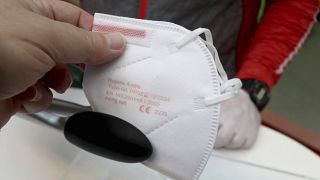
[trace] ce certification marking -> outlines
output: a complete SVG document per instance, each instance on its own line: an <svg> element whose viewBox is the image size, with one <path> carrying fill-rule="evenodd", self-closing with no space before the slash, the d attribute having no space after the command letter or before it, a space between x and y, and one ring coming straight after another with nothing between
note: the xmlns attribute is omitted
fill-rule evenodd
<svg viewBox="0 0 320 180"><path fill-rule="evenodd" d="M150 111L151 107L149 106L141 105L139 108L139 110L140 112L150 114Z"/></svg>

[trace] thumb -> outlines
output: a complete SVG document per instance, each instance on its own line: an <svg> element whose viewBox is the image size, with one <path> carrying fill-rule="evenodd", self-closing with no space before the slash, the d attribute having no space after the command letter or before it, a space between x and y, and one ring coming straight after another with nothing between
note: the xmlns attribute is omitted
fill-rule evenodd
<svg viewBox="0 0 320 180"><path fill-rule="evenodd" d="M53 46L51 46L49 52L51 56L56 63L77 63L94 64L98 64L105 63L121 55L124 49L125 45L125 41L124 36L119 33L101 34L84 30L70 24L56 21L51 23L51 29L54 29L54 31L50 31L51 36L50 40Z"/></svg>
<svg viewBox="0 0 320 180"><path fill-rule="evenodd" d="M109 34L103 35L98 33L90 32L93 22L93 18L91 15L79 8L63 1L52 0L54 1L39 1L42 3L37 3L41 17L43 14L46 18L42 19L43 24L46 31L41 37L41 32L36 39L40 37L40 42L35 42L46 46L42 46L50 57L57 63L75 63L98 64L107 62L119 56L123 52L125 44L124 36L118 33Z"/></svg>

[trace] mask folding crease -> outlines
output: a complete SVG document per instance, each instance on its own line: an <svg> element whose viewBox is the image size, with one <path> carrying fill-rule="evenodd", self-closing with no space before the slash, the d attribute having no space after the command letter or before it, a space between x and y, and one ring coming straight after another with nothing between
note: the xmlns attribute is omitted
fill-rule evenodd
<svg viewBox="0 0 320 180"><path fill-rule="evenodd" d="M200 176L211 154L217 133L220 108L220 103L235 96L241 87L241 83L239 79L228 80L220 61L216 50L212 43L212 38L209 30L202 28L191 31L173 23L135 19L95 13L93 31L103 33L120 32L127 38L127 45L124 54L116 60L105 65L93 66L86 66L83 85L88 100L95 111L113 115L125 120L140 129L148 138L152 144L154 151L150 159L142 163L147 166L175 179L194 180ZM206 40L200 39L199 34L205 34Z"/></svg>

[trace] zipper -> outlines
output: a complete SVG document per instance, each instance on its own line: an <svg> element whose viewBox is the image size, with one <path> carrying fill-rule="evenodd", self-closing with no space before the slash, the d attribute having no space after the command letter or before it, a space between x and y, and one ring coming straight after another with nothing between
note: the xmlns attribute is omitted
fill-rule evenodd
<svg viewBox="0 0 320 180"><path fill-rule="evenodd" d="M147 2L148 4L147 0L140 0L137 14L137 18L141 19L145 19L147 7Z"/></svg>

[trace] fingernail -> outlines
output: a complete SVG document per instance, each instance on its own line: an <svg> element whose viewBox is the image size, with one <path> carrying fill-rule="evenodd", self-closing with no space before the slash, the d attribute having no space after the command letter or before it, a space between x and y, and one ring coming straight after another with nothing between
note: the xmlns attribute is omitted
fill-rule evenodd
<svg viewBox="0 0 320 180"><path fill-rule="evenodd" d="M38 101L42 98L42 94L35 88L33 89L35 89L35 93L34 97L29 101L33 102Z"/></svg>
<svg viewBox="0 0 320 180"><path fill-rule="evenodd" d="M71 87L73 83L74 78L72 73L65 72L64 76L62 80L60 78L60 80L58 85L54 87L55 91L61 94L65 93L65 91Z"/></svg>
<svg viewBox="0 0 320 180"><path fill-rule="evenodd" d="M109 44L110 49L113 50L119 50L123 49L123 48L125 44L125 37L120 33L110 33L105 36L105 37L107 40Z"/></svg>
<svg viewBox="0 0 320 180"><path fill-rule="evenodd" d="M67 80L68 82L69 80L69 83L66 89L64 89L63 93L72 86L74 79L74 77L72 73L69 73L66 78Z"/></svg>

